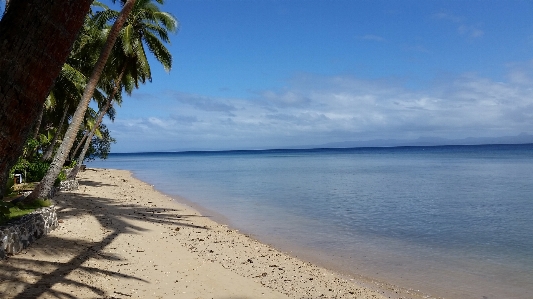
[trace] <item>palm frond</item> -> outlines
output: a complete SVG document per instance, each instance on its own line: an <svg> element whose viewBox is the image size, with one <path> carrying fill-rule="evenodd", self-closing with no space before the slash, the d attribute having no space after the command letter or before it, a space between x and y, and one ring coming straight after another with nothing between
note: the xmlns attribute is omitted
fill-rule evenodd
<svg viewBox="0 0 533 299"><path fill-rule="evenodd" d="M119 13L119 12L110 9L106 9L95 13L88 23L89 27L91 27L101 29L105 28L107 24L111 21L116 19L118 17Z"/></svg>
<svg viewBox="0 0 533 299"><path fill-rule="evenodd" d="M149 63L147 59L146 53L141 43L141 47L139 47L139 50L142 54L138 56L137 63L137 64L139 68L139 73L142 73L145 77L147 79L151 82L152 81L151 70Z"/></svg>
<svg viewBox="0 0 533 299"><path fill-rule="evenodd" d="M149 49L151 53L153 53L155 58L162 64L166 71L170 71L172 64L172 56L170 53L157 37L152 34L147 32L144 37L144 40Z"/></svg>
<svg viewBox="0 0 533 299"><path fill-rule="evenodd" d="M178 30L180 25L179 22L172 14L165 12L164 12L159 11L154 13L155 17L159 23L161 23L166 29L172 33L174 33Z"/></svg>
<svg viewBox="0 0 533 299"><path fill-rule="evenodd" d="M116 114L116 109L111 105L107 111L107 113L106 114L111 121L114 122Z"/></svg>
<svg viewBox="0 0 533 299"><path fill-rule="evenodd" d="M157 35L162 41L166 43L170 43L169 36L168 38L168 33L166 29L158 25L150 24L145 24L145 26L146 30L151 32Z"/></svg>
<svg viewBox="0 0 533 299"><path fill-rule="evenodd" d="M105 93L103 92L98 88L94 90L94 93L93 98L97 104L100 109L103 105L104 105L107 98Z"/></svg>
<svg viewBox="0 0 533 299"><path fill-rule="evenodd" d="M109 10L109 7L101 2L95 0L91 5L91 10L93 6L94 7L100 8L104 10Z"/></svg>
<svg viewBox="0 0 533 299"><path fill-rule="evenodd" d="M122 41L123 50L126 55L131 55L133 52L133 48L132 46L134 38L135 32L133 26L129 25L123 28Z"/></svg>

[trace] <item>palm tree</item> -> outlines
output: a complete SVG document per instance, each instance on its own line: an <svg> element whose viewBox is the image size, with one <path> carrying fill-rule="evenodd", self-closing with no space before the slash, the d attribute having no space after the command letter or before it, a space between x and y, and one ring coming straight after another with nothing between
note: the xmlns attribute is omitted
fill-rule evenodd
<svg viewBox="0 0 533 299"><path fill-rule="evenodd" d="M69 54L72 45L76 38L91 4L92 0L80 0L76 1L64 0L26 0L24 1L11 1L7 10L0 23L0 59L0 114L0 198L4 192L10 168L15 164L21 153L30 131L43 108L43 104L53 84ZM24 34L19 33L24 29Z"/></svg>
<svg viewBox="0 0 533 299"><path fill-rule="evenodd" d="M144 45L146 45L155 58L161 63L166 71L170 71L172 63L172 56L163 43L170 43L168 35L169 32L175 33L178 27L178 22L171 14L160 11L158 7L150 0L138 0L130 14L115 46L114 65L120 66L120 71L118 77L114 80L115 86L107 101L106 106L101 111L96 125L100 125L104 115L111 106L113 98L118 91L123 77L132 80L137 88L140 80L143 84L147 78L151 82L151 70L146 55L146 51ZM74 179L83 161L86 153L92 139L92 130L87 138L83 149L78 159L75 167L69 177ZM112 17L118 12L108 11L104 11L100 16L102 20ZM163 0L159 0L157 2L163 4ZM130 89L128 93L132 93Z"/></svg>
<svg viewBox="0 0 533 299"><path fill-rule="evenodd" d="M110 30L105 44L96 63L92 73L86 86L82 97L63 140L55 155L48 171L40 183L25 200L27 203L39 198L47 198L55 180L58 176L74 142L77 133L91 99L96 88L101 75L111 51L120 31L135 3L135 0L127 0L123 7L121 12Z"/></svg>
<svg viewBox="0 0 533 299"><path fill-rule="evenodd" d="M99 139L101 136L99 125L96 123L99 116L98 112L94 111L89 107L86 114L86 118L85 122L80 129L76 138L77 141L81 136L80 142L79 140L74 150L73 148L69 154L68 160L72 161L78 156L77 154L82 146L84 145L85 141L89 134L93 129L96 124L93 136L96 135ZM113 122L116 111L112 106L106 114ZM89 118L89 110L92 110ZM122 101L118 100L120 102Z"/></svg>
<svg viewBox="0 0 533 299"><path fill-rule="evenodd" d="M49 161L52 157L53 151L64 127L65 120L71 116L74 112L74 110L68 107L75 107L77 103L77 99L81 97L86 80L86 77L80 70L76 69L69 64L65 63L48 98L50 112L55 112L56 120L59 119L59 123L55 122L55 133L53 139L41 158L44 161ZM61 111L63 113L56 113Z"/></svg>

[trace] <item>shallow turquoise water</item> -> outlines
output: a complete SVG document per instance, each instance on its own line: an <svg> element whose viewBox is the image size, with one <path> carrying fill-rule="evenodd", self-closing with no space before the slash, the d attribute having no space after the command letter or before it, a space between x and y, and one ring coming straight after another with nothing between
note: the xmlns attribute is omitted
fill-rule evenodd
<svg viewBox="0 0 533 299"><path fill-rule="evenodd" d="M88 163L90 167L112 168L132 170L135 176L154 185L160 191L181 196L228 219L232 225L274 245L348 273L364 275L446 298L533 298L533 171L533 145L467 146L297 150L115 154L107 160Z"/></svg>

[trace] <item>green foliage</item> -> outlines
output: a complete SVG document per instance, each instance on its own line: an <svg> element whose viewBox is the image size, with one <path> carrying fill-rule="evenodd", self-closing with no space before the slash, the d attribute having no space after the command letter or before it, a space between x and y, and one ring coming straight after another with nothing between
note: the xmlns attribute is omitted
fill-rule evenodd
<svg viewBox="0 0 533 299"><path fill-rule="evenodd" d="M43 207L49 207L51 204L50 200L46 200L38 199L28 204L24 204L20 202L16 204L9 202L0 201L0 226L10 221L21 217L32 212L37 209Z"/></svg>
<svg viewBox="0 0 533 299"><path fill-rule="evenodd" d="M31 138L27 140L25 145L23 149L23 154L19 158L15 164L11 169L9 173L9 177L12 178L15 173L22 173L25 181L29 182L34 181L40 181L44 176L49 167L50 163L40 161L40 157L37 151L43 146L43 142L46 143L47 141L46 135L39 135L39 140Z"/></svg>
<svg viewBox="0 0 533 299"><path fill-rule="evenodd" d="M12 168L11 173L14 173L13 174L18 171L23 173L24 174L25 174L24 180L28 182L35 182L39 181L43 178L47 171L50 163L37 161L38 162L30 162L24 161L24 163L20 163L19 165L26 165L26 167L24 167Z"/></svg>
<svg viewBox="0 0 533 299"><path fill-rule="evenodd" d="M33 162L29 163L29 167L27 168L26 177L26 181L29 182L34 182L41 181L44 176L46 173L51 163L47 162L37 161L38 162Z"/></svg>
<svg viewBox="0 0 533 299"><path fill-rule="evenodd" d="M100 126L101 138L93 137L90 147L86 155L86 159L90 161L96 158L103 159L107 159L109 153L111 149L111 144L116 143L116 139L112 138L109 131L105 125L101 124Z"/></svg>
<svg viewBox="0 0 533 299"><path fill-rule="evenodd" d="M43 139L40 135L39 137L40 140L39 140L31 138L28 139L23 149L23 155L21 156L31 159L31 157L41 146L42 141L39 141Z"/></svg>
<svg viewBox="0 0 533 299"><path fill-rule="evenodd" d="M10 196L13 191L14 180L12 176L10 176L7 181L6 187L4 192L4 196ZM0 208L0 214L1 212L1 206Z"/></svg>
<svg viewBox="0 0 533 299"><path fill-rule="evenodd" d="M66 168L65 166L61 172L60 172L58 176L54 182L54 186L56 186L56 187L60 185L60 182L65 181L67 178L67 176L64 170Z"/></svg>
<svg viewBox="0 0 533 299"><path fill-rule="evenodd" d="M15 171L23 171L29 168L30 162L24 158L20 156L16 163L12 168L10 171L10 177L12 177L14 175Z"/></svg>
<svg viewBox="0 0 533 299"><path fill-rule="evenodd" d="M100 136L94 136L85 156L85 160L91 161L97 159L106 159L111 149L111 144L117 141L111 136L109 131L105 124L100 124ZM79 143L83 138L85 131L80 130L77 135L75 143ZM75 166L76 161L79 157L80 152L76 153L76 157L72 157L72 167Z"/></svg>

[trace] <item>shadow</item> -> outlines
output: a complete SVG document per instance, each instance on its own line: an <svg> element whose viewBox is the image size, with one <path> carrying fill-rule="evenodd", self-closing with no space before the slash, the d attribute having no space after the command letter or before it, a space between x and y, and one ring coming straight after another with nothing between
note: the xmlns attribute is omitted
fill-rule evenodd
<svg viewBox="0 0 533 299"><path fill-rule="evenodd" d="M74 271L81 271L89 275L102 274L107 276L141 282L147 282L139 277L123 274L113 270L105 270L84 265L90 260L117 261L123 259L119 256L105 252L105 248L111 244L120 234L137 234L146 230L141 227L133 224L130 220L141 221L200 229L209 229L190 223L189 218L202 216L181 214L179 209L160 208L152 205L147 206L145 201L136 203L133 199L118 200L104 197L96 197L81 193L60 192L54 199L57 207L58 218L64 220L85 215L91 215L100 223L105 236L102 240L93 242L49 236L40 239L31 245L31 250L47 257L73 256L68 261L56 262L48 260L30 259L20 255L14 256L0 262L0 298L35 298L43 295L47 298L76 298L71 294L51 289L55 284L62 284L74 286L78 289L85 289L94 293L99 297L110 296L105 291L87 282L75 281L66 277ZM86 180L80 180L80 186L103 186L100 183ZM21 290L15 295L9 295L9 290ZM34 281L28 281L27 277L32 277Z"/></svg>
<svg viewBox="0 0 533 299"><path fill-rule="evenodd" d="M112 184L108 184L100 182L96 182L88 180L82 180L84 181L79 181L79 186L85 186L96 187L107 186L116 187L117 185Z"/></svg>

